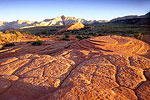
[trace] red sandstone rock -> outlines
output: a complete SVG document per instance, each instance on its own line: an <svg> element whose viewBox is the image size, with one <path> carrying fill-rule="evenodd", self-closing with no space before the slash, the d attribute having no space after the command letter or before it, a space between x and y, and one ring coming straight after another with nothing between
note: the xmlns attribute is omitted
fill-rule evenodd
<svg viewBox="0 0 150 100"><path fill-rule="evenodd" d="M147 70L143 73L145 73L145 77L148 78L146 79L150 81L150 69Z"/></svg>
<svg viewBox="0 0 150 100"><path fill-rule="evenodd" d="M140 100L149 100L150 98L150 81L145 81L147 82L142 82L137 88L135 91Z"/></svg>
<svg viewBox="0 0 150 100"><path fill-rule="evenodd" d="M150 100L150 70L149 72L150 65L150 59L144 55L149 55L149 45L141 41L131 38L127 37L113 36L105 36L103 37L97 37L81 41L71 44L71 42L66 42L62 43L58 42L54 42L37 47L31 48L33 49L38 48L39 49L34 51L37 53L28 53L25 50L26 53L21 55L16 56L17 50L11 57L7 58L6 56L0 60L0 100L96 100L94 99L103 100ZM47 55L51 50L51 49L55 49L53 54ZM54 48L58 47L58 51ZM29 45L25 47L29 47ZM24 50L26 49L22 47ZM69 47L67 46L72 45Z"/></svg>

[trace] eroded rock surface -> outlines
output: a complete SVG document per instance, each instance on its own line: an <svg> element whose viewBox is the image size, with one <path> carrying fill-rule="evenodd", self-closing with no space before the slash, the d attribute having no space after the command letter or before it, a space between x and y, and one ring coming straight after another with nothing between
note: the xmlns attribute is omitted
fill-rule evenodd
<svg viewBox="0 0 150 100"><path fill-rule="evenodd" d="M3 100L11 100L12 98L16 100L31 100L36 99L41 96L42 96L46 93L48 93L54 91L60 84L65 78L73 67L72 67L75 63L72 61L61 56L53 57L52 57L48 55L41 55L25 54L27 55L23 55L16 57L16 60L11 63L10 60L2 60L5 61L5 65L2 65L0 68L0 75L1 83L0 87L2 88L0 92L1 92L0 97ZM6 77L13 77L11 76L15 76L19 78L15 80L11 78L9 79Z"/></svg>
<svg viewBox="0 0 150 100"><path fill-rule="evenodd" d="M6 58L0 60L0 100L139 100L150 100L150 59L145 56L150 49L149 45L141 41L132 38L116 36L105 36L103 37L97 37L80 41L72 44L71 46L51 55L37 54L27 54ZM44 51L45 49L49 47L45 47Z"/></svg>

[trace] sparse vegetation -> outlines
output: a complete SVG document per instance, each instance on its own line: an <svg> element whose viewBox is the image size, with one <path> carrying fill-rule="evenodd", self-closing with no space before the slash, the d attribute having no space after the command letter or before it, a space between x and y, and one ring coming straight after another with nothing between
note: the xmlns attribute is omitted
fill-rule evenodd
<svg viewBox="0 0 150 100"><path fill-rule="evenodd" d="M31 41L28 41L27 44L32 43Z"/></svg>
<svg viewBox="0 0 150 100"><path fill-rule="evenodd" d="M6 29L5 34L9 34L9 31L7 30Z"/></svg>
<svg viewBox="0 0 150 100"><path fill-rule="evenodd" d="M0 50L3 49L3 45L0 45Z"/></svg>
<svg viewBox="0 0 150 100"><path fill-rule="evenodd" d="M9 42L10 41L16 40L16 35L15 34L7 33L8 34L3 33L5 34L0 34L0 41L4 42L5 43Z"/></svg>
<svg viewBox="0 0 150 100"><path fill-rule="evenodd" d="M40 41L36 41L32 43L32 45L37 46L42 45L42 42Z"/></svg>
<svg viewBox="0 0 150 100"><path fill-rule="evenodd" d="M82 37L78 35L75 37L80 40L82 39Z"/></svg>
<svg viewBox="0 0 150 100"><path fill-rule="evenodd" d="M65 38L63 38L60 40L71 41L69 39L64 37Z"/></svg>
<svg viewBox="0 0 150 100"><path fill-rule="evenodd" d="M6 47L15 46L15 44L13 43L8 43L3 46Z"/></svg>
<svg viewBox="0 0 150 100"><path fill-rule="evenodd" d="M78 38L80 40L91 38L88 36L81 36L77 35L76 38Z"/></svg>
<svg viewBox="0 0 150 100"><path fill-rule="evenodd" d="M47 35L53 35L59 30L63 28L65 26L40 26L42 27L38 26L40 27L35 27L27 28L19 30L21 33L27 32L35 35L42 35L40 34Z"/></svg>
<svg viewBox="0 0 150 100"><path fill-rule="evenodd" d="M36 41L40 41L41 40L40 36L37 36Z"/></svg>
<svg viewBox="0 0 150 100"><path fill-rule="evenodd" d="M150 27L145 25L127 25L111 24L107 23L109 24L93 25L91 25L85 26L85 28L78 30L70 30L60 33L55 33L59 30L65 27L66 26L53 26L37 27L27 28L13 31L9 31L7 30L4 32L0 32L0 43L3 44L12 42L17 41L17 42L20 41L24 40L31 41L35 41L35 39L37 43L35 43L35 45L40 45L41 42L38 41L41 41L44 37L44 40L63 40L67 41L71 40L75 40L80 39L78 40L86 39L90 37L104 36L109 35L114 35L127 36L134 37L138 39L142 39L147 33L148 35L150 34L148 29L150 29ZM34 45L34 43L32 44Z"/></svg>
<svg viewBox="0 0 150 100"><path fill-rule="evenodd" d="M78 30L70 30L60 33L55 33L59 30L65 27L66 26L51 26L39 27L35 27L23 29L22 29L18 31L25 32L30 32L31 34L40 35L60 35L64 34L65 36L65 34L74 35L78 35L83 36L81 35L97 36L115 35L128 36L132 36L133 38L135 32L136 33L143 33L144 35L146 34L150 34L150 30L149 32L150 26L146 25L131 25L117 24L107 23L109 24L105 24L91 25L84 25L86 26L82 29ZM82 39L79 37L78 37L78 38Z"/></svg>
<svg viewBox="0 0 150 100"><path fill-rule="evenodd" d="M32 34L31 35L28 31L27 34L25 31L22 35L22 38L29 39L36 39L36 36Z"/></svg>
<svg viewBox="0 0 150 100"><path fill-rule="evenodd" d="M42 43L40 39L42 39L38 36L36 39L36 41L32 43L32 45L37 46L42 45Z"/></svg>
<svg viewBox="0 0 150 100"><path fill-rule="evenodd" d="M65 38L69 38L69 34L65 34Z"/></svg>
<svg viewBox="0 0 150 100"><path fill-rule="evenodd" d="M60 40L70 41L69 36L70 38L69 34L65 34L65 36L61 39Z"/></svg>
<svg viewBox="0 0 150 100"><path fill-rule="evenodd" d="M0 31L0 35L4 33Z"/></svg>
<svg viewBox="0 0 150 100"><path fill-rule="evenodd" d="M17 39L21 39L22 35L19 31L15 31L17 30L11 32L7 30L3 33L4 32L0 32L0 41L5 42L3 43L7 43L11 41L16 41Z"/></svg>
<svg viewBox="0 0 150 100"><path fill-rule="evenodd" d="M20 38L22 35L19 31L15 30L14 29L13 34L15 34L17 38Z"/></svg>
<svg viewBox="0 0 150 100"><path fill-rule="evenodd" d="M136 39L142 40L143 38L143 37L142 33L135 33L134 36Z"/></svg>

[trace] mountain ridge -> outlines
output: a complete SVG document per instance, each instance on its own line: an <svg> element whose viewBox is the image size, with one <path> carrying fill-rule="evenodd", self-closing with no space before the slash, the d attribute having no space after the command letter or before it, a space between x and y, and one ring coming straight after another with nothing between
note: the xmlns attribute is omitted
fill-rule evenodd
<svg viewBox="0 0 150 100"><path fill-rule="evenodd" d="M111 20L110 19L110 23L124 24L129 24L136 25L134 24L139 25L150 25L150 12L146 13L148 14L138 16L136 15L130 15L121 17L115 18Z"/></svg>
<svg viewBox="0 0 150 100"><path fill-rule="evenodd" d="M45 19L42 21L38 21L40 22L36 21L20 20L10 22L4 21L0 21L0 30L10 30L24 28L32 27L41 26L48 26L63 25L69 25L75 22L81 22L83 24L93 24L97 23L98 24L108 22L107 20L87 20L83 18L70 17L66 17L64 15L54 18L49 19Z"/></svg>
<svg viewBox="0 0 150 100"><path fill-rule="evenodd" d="M42 21L37 21L21 20L13 21L9 22L5 21L0 21L0 30L2 31L9 30L20 29L33 27L40 26L49 26L66 25L70 25L74 23L75 22L79 22L85 25L96 24L100 24L110 22L108 23L123 24L142 25L150 25L150 12L146 13L148 14L137 16L139 15L129 15L121 17L118 17L113 19L109 21L107 20L87 20L83 18L70 17L70 16L67 17L63 15L61 16L59 16L55 18L45 19Z"/></svg>

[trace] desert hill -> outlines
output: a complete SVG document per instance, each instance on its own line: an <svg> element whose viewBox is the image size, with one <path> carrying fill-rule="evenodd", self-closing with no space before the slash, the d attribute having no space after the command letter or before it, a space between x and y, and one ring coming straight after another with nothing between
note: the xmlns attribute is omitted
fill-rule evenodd
<svg viewBox="0 0 150 100"><path fill-rule="evenodd" d="M95 37L75 42L67 41L56 41L46 42L40 46L32 46L29 44L24 45L19 45L13 48L9 48L5 49L0 53L0 57L2 57L0 61L0 100L58 100L93 100L97 99L110 100L149 100L150 98L150 62L150 48L149 44L133 38L117 36L104 36L100 37ZM7 54L10 56L3 56Z"/></svg>
<svg viewBox="0 0 150 100"><path fill-rule="evenodd" d="M72 25L67 25L66 27L62 29L57 31L56 33L63 32L69 30L78 30L84 28L84 25L82 23L76 22L74 23L70 24Z"/></svg>

